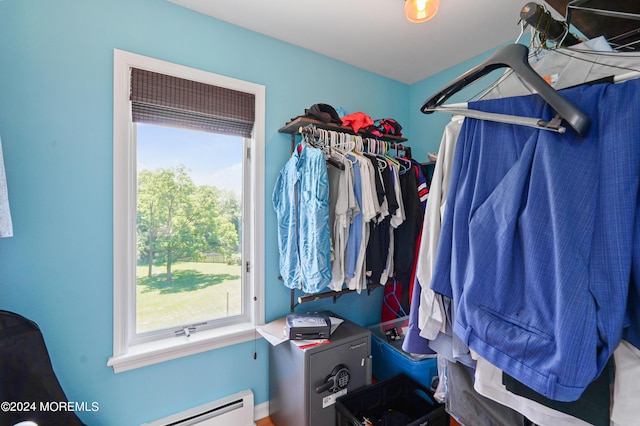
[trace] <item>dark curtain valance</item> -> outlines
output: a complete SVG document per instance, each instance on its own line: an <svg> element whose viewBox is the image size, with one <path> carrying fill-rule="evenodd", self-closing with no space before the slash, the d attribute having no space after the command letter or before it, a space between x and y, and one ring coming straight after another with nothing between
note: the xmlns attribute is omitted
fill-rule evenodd
<svg viewBox="0 0 640 426"><path fill-rule="evenodd" d="M133 121L153 124L173 126L191 129L245 137L251 137L255 116L255 96L248 93L144 70L131 68L131 96Z"/></svg>

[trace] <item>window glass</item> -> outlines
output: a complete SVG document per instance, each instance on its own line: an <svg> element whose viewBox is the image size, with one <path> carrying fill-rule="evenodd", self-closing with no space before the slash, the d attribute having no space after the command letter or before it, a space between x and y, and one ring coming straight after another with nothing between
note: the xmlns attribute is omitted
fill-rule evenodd
<svg viewBox="0 0 640 426"><path fill-rule="evenodd" d="M243 138L239 137L147 124L137 124L137 184L136 333L141 334L169 328L202 325L208 321L243 315L240 235L242 235L242 164Z"/></svg>

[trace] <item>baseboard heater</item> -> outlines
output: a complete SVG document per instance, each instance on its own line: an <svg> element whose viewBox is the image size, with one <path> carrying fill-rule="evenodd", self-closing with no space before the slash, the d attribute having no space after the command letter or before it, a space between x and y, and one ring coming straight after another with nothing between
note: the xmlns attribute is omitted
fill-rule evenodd
<svg viewBox="0 0 640 426"><path fill-rule="evenodd" d="M254 409L253 394L251 390L246 390L205 404L141 425L142 426L249 426L255 426L253 415Z"/></svg>

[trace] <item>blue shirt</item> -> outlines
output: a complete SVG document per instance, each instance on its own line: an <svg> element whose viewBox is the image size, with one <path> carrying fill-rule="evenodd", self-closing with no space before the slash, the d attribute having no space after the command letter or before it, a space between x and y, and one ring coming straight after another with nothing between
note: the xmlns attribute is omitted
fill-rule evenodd
<svg viewBox="0 0 640 426"><path fill-rule="evenodd" d="M307 293L316 293L327 287L331 279L329 214L328 199L329 195L328 184L328 177L324 153L319 149L300 144L280 172L273 191L272 200L278 224L279 269L285 285L289 288L298 288Z"/></svg>
<svg viewBox="0 0 640 426"><path fill-rule="evenodd" d="M349 229L345 254L345 276L348 278L353 278L355 274L356 261L358 256L358 252L362 235L362 215L361 211L362 201L362 196L361 179L358 161L356 159L353 155L348 154L347 157L353 164L353 178L354 192L358 208L357 212L355 213L349 226Z"/></svg>
<svg viewBox="0 0 640 426"><path fill-rule="evenodd" d="M453 330L468 346L490 362L536 391L552 399L567 401L576 400L588 384L597 377L622 337L631 273L634 223L637 212L640 174L640 79L623 83L576 87L561 92L590 117L593 124L583 139L570 129L564 134L518 126L466 118L457 143L447 201L431 284L433 290L452 298L455 308ZM540 97L534 95L469 103L471 108L492 112L550 119L556 114Z"/></svg>

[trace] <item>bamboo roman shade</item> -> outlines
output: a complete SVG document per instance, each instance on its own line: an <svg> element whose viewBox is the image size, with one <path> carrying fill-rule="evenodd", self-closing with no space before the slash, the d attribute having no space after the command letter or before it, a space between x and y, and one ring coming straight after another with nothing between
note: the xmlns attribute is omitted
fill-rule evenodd
<svg viewBox="0 0 640 426"><path fill-rule="evenodd" d="M140 69L131 68L131 97L133 122L172 126L217 133L247 137L251 137L255 116L255 98L253 94Z"/></svg>

